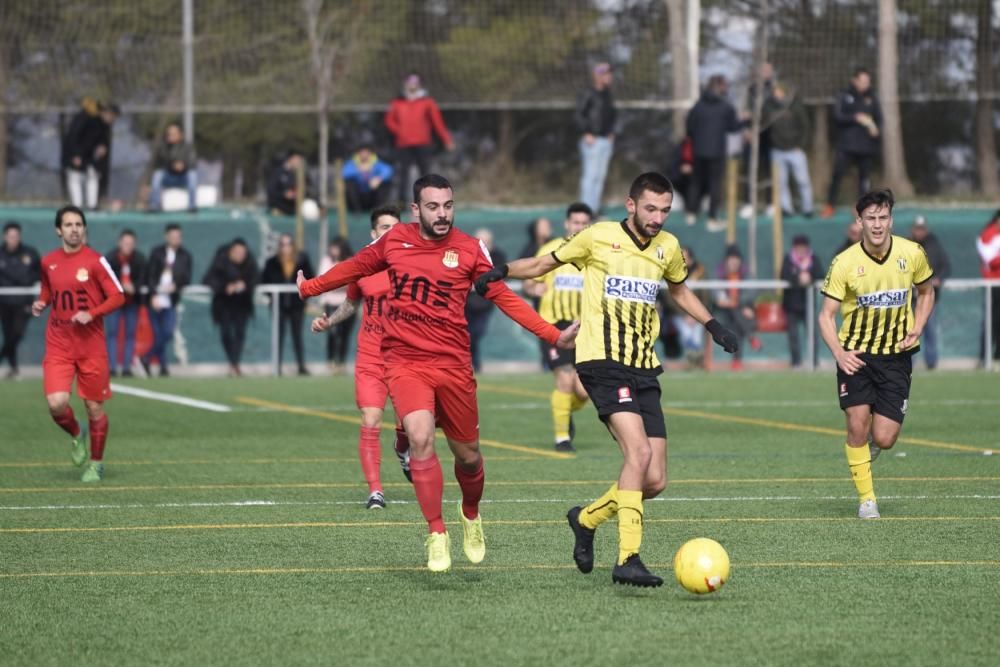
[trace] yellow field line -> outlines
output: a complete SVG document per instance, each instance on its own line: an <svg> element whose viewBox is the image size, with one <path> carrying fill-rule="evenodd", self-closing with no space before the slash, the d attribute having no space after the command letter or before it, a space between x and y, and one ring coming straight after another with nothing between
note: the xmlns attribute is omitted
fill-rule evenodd
<svg viewBox="0 0 1000 667"><path fill-rule="evenodd" d="M252 397L236 397L237 402L281 411L289 413L315 417L355 425L361 424L360 418L351 416L341 415L335 413L269 401ZM567 453L541 449L488 439L480 439L480 444L485 446L530 454L537 456L556 459L573 459L575 455ZM383 422L382 427L395 428L395 423Z"/></svg>
<svg viewBox="0 0 1000 667"><path fill-rule="evenodd" d="M28 572L0 573L0 579L100 577L205 576L219 576L246 575L255 576L321 574L377 574L399 572L427 572L425 566L347 566L323 568L315 567L268 568L233 568L174 570L129 570ZM787 568L811 568L815 569L913 567L1000 567L1000 560L890 560L886 561L825 561L737 562L732 563L733 569L750 568L782 569ZM571 564L521 564L517 565L455 565L452 570L478 572L531 571L575 571L576 567ZM649 563L653 569L672 569L671 563Z"/></svg>
<svg viewBox="0 0 1000 667"><path fill-rule="evenodd" d="M663 406L664 413L669 415L702 419L721 422L736 423L775 429L828 435L844 438L844 430L782 421L720 414L704 411L675 408ZM899 443L932 448L980 453L990 448L904 436L898 439ZM531 390L511 388L488 384L480 384L479 389L492 392L539 398L546 398L548 394Z"/></svg>
<svg viewBox="0 0 1000 667"><path fill-rule="evenodd" d="M114 460L114 466L163 466L186 465L273 465L296 464L333 463L349 463L358 461L356 457L315 457L313 458L271 458L221 459L186 459L164 460ZM48 462L14 462L0 463L0 468L65 468L67 464L63 461L50 461ZM507 456L499 455L489 457L489 462L500 461L516 461L537 460L536 456Z"/></svg>
<svg viewBox="0 0 1000 667"><path fill-rule="evenodd" d="M416 527L425 525L424 521L393 521L347 522L323 521L311 522L247 523L219 524L176 524L133 526L82 527L77 526L63 527L50 527L0 528L0 534L24 534L146 532L212 530L262 530L296 528L371 528ZM757 524L780 523L858 523L856 517L758 517L646 518L643 523L650 524L750 523ZM879 522L963 522L1000 521L1000 516L903 516L899 517L882 517ZM565 519L548 519L542 520L525 519L521 520L484 520L485 524L491 526L527 526L560 525L565 523Z"/></svg>

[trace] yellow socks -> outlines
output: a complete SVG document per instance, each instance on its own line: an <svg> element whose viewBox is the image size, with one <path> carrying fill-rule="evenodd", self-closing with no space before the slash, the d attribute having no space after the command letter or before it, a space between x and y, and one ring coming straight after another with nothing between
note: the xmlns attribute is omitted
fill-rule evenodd
<svg viewBox="0 0 1000 667"><path fill-rule="evenodd" d="M570 394L571 398L570 410L573 412L580 410L583 406L587 404L588 399L582 399L578 398L576 393Z"/></svg>
<svg viewBox="0 0 1000 667"><path fill-rule="evenodd" d="M618 504L619 548L618 565L623 564L628 557L639 552L642 536L643 513L642 492L637 490L635 491L617 490Z"/></svg>
<svg viewBox="0 0 1000 667"><path fill-rule="evenodd" d="M593 530L616 514L619 509L617 494L618 494L618 486L616 481L609 489L606 493L583 509L579 516L579 523L586 529Z"/></svg>
<svg viewBox="0 0 1000 667"><path fill-rule="evenodd" d="M550 399L555 437L555 441L559 442L570 439L569 432L570 417L573 395L556 390L553 390Z"/></svg>
<svg viewBox="0 0 1000 667"><path fill-rule="evenodd" d="M849 444L845 444L846 455L854 483L857 489L860 503L869 500L875 500L871 470L871 456L867 443L858 447L853 447Z"/></svg>

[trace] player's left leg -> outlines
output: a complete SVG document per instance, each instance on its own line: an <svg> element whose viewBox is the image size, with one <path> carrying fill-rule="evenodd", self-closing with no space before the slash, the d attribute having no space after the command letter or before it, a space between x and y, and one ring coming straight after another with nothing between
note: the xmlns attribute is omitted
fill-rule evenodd
<svg viewBox="0 0 1000 667"><path fill-rule="evenodd" d="M361 424L359 432L358 450L359 458L368 489L367 509L385 509L384 492L380 477L381 449L380 435L382 418L389 388L384 380L384 366L365 363L360 363L355 366L355 387L356 403L361 413Z"/></svg>
<svg viewBox="0 0 1000 667"><path fill-rule="evenodd" d="M50 415L54 422L71 437L71 458L75 466L81 466L87 461L87 432L78 422L70 405L70 392L76 370L76 363L70 359L60 358L48 351L43 360L43 386Z"/></svg>
<svg viewBox="0 0 1000 667"><path fill-rule="evenodd" d="M110 373L107 358L93 357L79 360L77 364L77 386L78 394L84 401L88 416L90 448L90 463L81 477L81 481L90 483L102 481L104 472L103 456L109 428L108 418L103 408L103 403L111 397L110 382Z"/></svg>

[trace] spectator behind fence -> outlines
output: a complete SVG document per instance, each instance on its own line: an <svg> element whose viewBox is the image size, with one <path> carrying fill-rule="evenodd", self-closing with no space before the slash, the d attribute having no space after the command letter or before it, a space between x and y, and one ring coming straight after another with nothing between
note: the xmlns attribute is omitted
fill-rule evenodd
<svg viewBox="0 0 1000 667"><path fill-rule="evenodd" d="M871 76L866 68L857 68L848 88L839 94L834 104L834 118L838 131L835 161L826 204L822 213L823 219L833 216L840 181L852 165L856 165L858 172L858 197L870 190L870 177L872 165L881 148L880 129L882 125L882 114L879 103L871 89Z"/></svg>
<svg viewBox="0 0 1000 667"><path fill-rule="evenodd" d="M750 167L752 151L752 116L756 102L757 86L756 78L751 78L748 86L745 111L741 114L740 121L743 128L742 165L742 172L745 176L741 194L746 205L741 211L741 217L748 218L750 214ZM770 182L772 149L771 126L762 118L758 142L758 188L766 188ZM773 63L766 61L760 64L758 72L762 82L762 113L773 93L775 82Z"/></svg>
<svg viewBox="0 0 1000 667"><path fill-rule="evenodd" d="M733 283L732 287L720 289L715 292L713 311L722 324L733 331L739 339L747 337L752 350L761 349L761 341L752 333L756 330L755 315L752 305L752 290L738 289L737 284L747 278L747 272L743 262L742 253L737 245L732 244L726 247L725 257L716 270L716 278ZM734 355L730 366L734 370L742 370L742 344Z"/></svg>
<svg viewBox="0 0 1000 667"><path fill-rule="evenodd" d="M122 285L125 301L123 306L107 314L104 319L110 372L112 377L118 375L118 357L120 328L124 324L124 345L121 368L123 377L133 377L132 366L134 359L137 326L140 305L145 301L141 292L147 281L147 264L144 255L136 249L136 233L130 229L126 229L121 232L116 247L104 256Z"/></svg>
<svg viewBox="0 0 1000 667"><path fill-rule="evenodd" d="M990 221L984 228L977 239L976 246L981 259L981 274L984 279L1000 279L1000 209L997 209ZM989 342L992 360L1000 360L1000 286L995 286L991 288L991 311L984 315L991 318L991 338ZM983 343L982 357L986 356L985 347L987 343L984 338Z"/></svg>
<svg viewBox="0 0 1000 667"><path fill-rule="evenodd" d="M674 208L679 208L682 204L687 210L687 198L690 194L690 190L692 182L694 159L693 143L690 138L686 136L673 147L667 171L667 175L674 187ZM695 224L697 220L696 216L686 216L686 222L690 225Z"/></svg>
<svg viewBox="0 0 1000 667"><path fill-rule="evenodd" d="M414 164L418 167L419 175L430 173L430 160L433 149L433 136L435 132L448 151L454 150L454 144L437 104L423 87L420 75L412 71L404 80L402 93L392 101L384 119L385 126L394 137L397 163L398 198L400 202L409 201L410 169Z"/></svg>
<svg viewBox="0 0 1000 667"><path fill-rule="evenodd" d="M691 316L677 308L671 302L664 307L664 312L668 313L670 321L676 331L680 348L690 369L702 366L705 331L704 326ZM692 281L704 280L705 275L705 268L696 258L692 249L687 245L682 251L687 271L687 280ZM707 305L708 298L702 290L696 290L695 294ZM669 299L669 290L664 289L659 292L665 299Z"/></svg>
<svg viewBox="0 0 1000 667"><path fill-rule="evenodd" d="M833 253L833 257L843 252L861 240L861 226L856 220L852 220L845 228L845 237L840 247Z"/></svg>
<svg viewBox="0 0 1000 667"><path fill-rule="evenodd" d="M368 212L385 204L390 195L394 169L390 164L380 159L370 144L362 144L351 158L344 163L341 174L344 181L348 208L352 211Z"/></svg>
<svg viewBox="0 0 1000 667"><path fill-rule="evenodd" d="M258 272L255 260L244 239L236 238L230 243L222 246L217 250L211 266L204 276L203 282L211 288L213 294L211 308L213 321L219 326L222 345L230 365L229 377L242 377L240 365L244 347L247 325L254 312L254 288L257 283Z"/></svg>
<svg viewBox="0 0 1000 667"><path fill-rule="evenodd" d="M727 223L718 220L718 212L722 197L722 186L727 155L727 135L739 129L740 125L735 108L727 99L728 82L723 75L713 75L698 101L688 114L686 123L687 135L692 140L694 160L691 184L686 198L687 224L695 224L702 199L707 193L709 197L709 217L706 227L709 232L724 231Z"/></svg>
<svg viewBox="0 0 1000 667"><path fill-rule="evenodd" d="M100 176L97 161L106 155L107 145L103 143L106 135L98 101L90 97L84 97L81 101L81 108L72 118L62 141L62 166L65 171L66 187L72 205L94 211L98 205L100 186Z"/></svg>
<svg viewBox="0 0 1000 667"><path fill-rule="evenodd" d="M316 196L309 178L304 157L300 152L294 149L289 149L278 164L274 165L268 177L267 190L267 207L272 214L276 215L281 214L291 216L296 215L297 195L297 172L300 168L305 172L303 178L305 185L305 190L302 194L304 202L306 198L315 200Z"/></svg>
<svg viewBox="0 0 1000 667"><path fill-rule="evenodd" d="M196 154L193 145L186 143L183 130L178 123L171 123L165 128L163 138L155 152L154 163L149 204L150 211L160 211L162 207L162 199L163 189L173 187L186 188L188 196L188 211L197 211L197 189L198 183Z"/></svg>
<svg viewBox="0 0 1000 667"><path fill-rule="evenodd" d="M770 153L772 162L777 166L777 175L780 192L780 205L785 215L795 215L789 180L794 180L800 197L802 213L807 216L813 216L813 195L807 157L805 151L809 139L810 125L808 115L799 95L789 91L784 83L779 82L774 84L771 96L766 100L764 108L764 124L769 126Z"/></svg>
<svg viewBox="0 0 1000 667"><path fill-rule="evenodd" d="M327 331L326 357L332 372L336 374L344 371L349 345L352 339L353 328L357 315L355 313L331 327ZM326 253L319 263L319 276L324 274L341 262L351 257L353 253L348 241L342 237L337 237L330 242ZM347 300L347 286L322 293L319 298L327 317Z"/></svg>
<svg viewBox="0 0 1000 667"><path fill-rule="evenodd" d="M266 261L261 277L261 283L274 285L285 284L295 285L297 272L301 270L307 279L314 277L312 266L307 254L298 250L291 234L281 234L277 253ZM291 335L294 352L298 367L298 375L304 376L309 374L305 364L302 329L304 319L305 303L296 292L278 294L279 306L278 364L278 374L282 374L281 370L286 323Z"/></svg>
<svg viewBox="0 0 1000 667"><path fill-rule="evenodd" d="M470 339L470 345L473 368L476 373L480 372L482 368L482 360L481 343L487 332L490 317L495 307L493 301L481 296L474 289L469 295L466 303L465 312ZM481 228L475 232L475 236L487 250L494 266L505 266L507 262L506 254L500 249L495 247L493 234L489 229Z"/></svg>
<svg viewBox="0 0 1000 667"><path fill-rule="evenodd" d="M590 85L580 94L575 113L575 121L580 134L579 148L581 159L581 175L579 187L579 200L588 205L596 216L600 211L608 168L612 155L616 129L617 113L611 90L612 70L608 62L599 62L592 68Z"/></svg>
<svg viewBox="0 0 1000 667"><path fill-rule="evenodd" d="M791 248L784 258L779 277L793 285L783 290L782 306L786 316L790 360L792 368L799 368L802 363L802 358L799 335L800 329L806 326L808 290L809 286L824 276L825 272L820 260L816 257L811 247L810 240L807 235L797 235L792 239Z"/></svg>
<svg viewBox="0 0 1000 667"><path fill-rule="evenodd" d="M120 114L120 109L117 104L110 102L101 102L99 106L101 125L101 139L94 153L95 157L94 164L99 176L99 190L98 203L100 198L108 196L110 185L112 140L113 136L113 126Z"/></svg>
<svg viewBox="0 0 1000 667"><path fill-rule="evenodd" d="M22 243L22 230L19 223L11 221L5 224L3 230L3 243L0 247L0 288L31 287L40 280L40 258L37 250ZM0 364L5 359L9 362L9 367L6 377L10 379L17 379L19 372L17 351L31 317L31 305L34 299L32 294L24 295L0 295L0 327L3 337L3 344L0 350Z"/></svg>
<svg viewBox="0 0 1000 667"><path fill-rule="evenodd" d="M922 215L916 215L913 221L909 238L924 248L933 275L931 279L935 294L935 306L924 327L920 348L923 353L926 365L929 370L936 368L939 357L938 352L939 330L937 319L939 308L942 282L951 276L952 268L949 259L944 247L936 236L930 231L926 217Z"/></svg>
<svg viewBox="0 0 1000 667"><path fill-rule="evenodd" d="M191 282L193 274L193 256L182 246L182 230L177 223L168 223L165 229L164 244L154 247L151 251L146 274L146 283L148 290L148 314L153 334L153 345L140 361L147 375L152 377L150 362L155 358L159 365L159 376L164 377L169 375L169 353L177 323L179 306L182 290Z"/></svg>

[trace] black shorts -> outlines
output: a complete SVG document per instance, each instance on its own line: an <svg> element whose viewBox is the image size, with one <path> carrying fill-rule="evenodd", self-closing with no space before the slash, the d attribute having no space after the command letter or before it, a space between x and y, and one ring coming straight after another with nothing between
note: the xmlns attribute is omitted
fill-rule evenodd
<svg viewBox="0 0 1000 667"><path fill-rule="evenodd" d="M546 362L550 370L554 370L559 367L575 364L575 349L563 349L553 345L546 344ZM561 331L572 325L572 321L564 320L560 320L553 325Z"/></svg>
<svg viewBox="0 0 1000 667"><path fill-rule="evenodd" d="M605 367L595 368L586 366L577 369L581 381L596 409L601 420L607 425L608 419L614 413L629 412L641 415L647 437L666 438L667 434L661 403L661 388L656 376L631 372L626 369L609 368Z"/></svg>
<svg viewBox="0 0 1000 667"><path fill-rule="evenodd" d="M912 373L912 357L910 353L886 355L873 355L864 353L857 356L867 364L853 375L848 375L837 366L837 383L841 410L860 405L871 405L873 412L901 424L907 412Z"/></svg>

